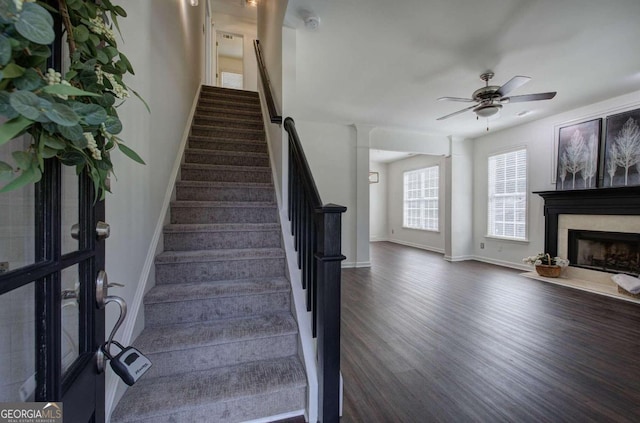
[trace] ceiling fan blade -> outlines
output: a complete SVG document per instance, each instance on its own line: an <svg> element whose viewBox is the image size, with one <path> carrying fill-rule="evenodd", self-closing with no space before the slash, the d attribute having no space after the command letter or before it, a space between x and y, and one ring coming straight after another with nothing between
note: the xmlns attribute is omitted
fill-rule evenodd
<svg viewBox="0 0 640 423"><path fill-rule="evenodd" d="M496 93L502 97L506 96L510 92L518 88L531 80L531 78L526 76L515 76L506 83L501 87L500 87Z"/></svg>
<svg viewBox="0 0 640 423"><path fill-rule="evenodd" d="M542 93L523 95L502 98L500 102L503 103L512 103L532 101L547 100L554 98L557 93L555 92L545 92L547 93Z"/></svg>
<svg viewBox="0 0 640 423"><path fill-rule="evenodd" d="M437 119L438 120L443 120L454 116L465 112L474 108L478 106L475 104L471 106L461 110L455 112L448 115L443 116Z"/></svg>
<svg viewBox="0 0 640 423"><path fill-rule="evenodd" d="M436 100L441 101L447 101L466 102L472 102L475 100L467 98L451 97L441 97Z"/></svg>

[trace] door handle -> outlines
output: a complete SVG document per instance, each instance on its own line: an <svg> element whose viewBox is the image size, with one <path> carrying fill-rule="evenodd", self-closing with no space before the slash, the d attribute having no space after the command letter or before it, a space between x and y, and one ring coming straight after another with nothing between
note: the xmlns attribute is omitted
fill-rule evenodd
<svg viewBox="0 0 640 423"><path fill-rule="evenodd" d="M104 240L110 236L110 225L102 221L98 221L96 225L96 236L98 240ZM80 227L78 223L71 225L70 235L73 239L78 240L80 235Z"/></svg>

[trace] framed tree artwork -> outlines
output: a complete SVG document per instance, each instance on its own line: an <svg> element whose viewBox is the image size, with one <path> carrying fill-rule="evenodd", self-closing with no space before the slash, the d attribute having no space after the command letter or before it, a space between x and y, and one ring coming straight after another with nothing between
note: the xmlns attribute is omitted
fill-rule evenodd
<svg viewBox="0 0 640 423"><path fill-rule="evenodd" d="M599 163L598 156L600 144L602 125L602 118L596 119L560 128L558 138L558 152L556 186L556 190L569 190L595 188L597 184Z"/></svg>
<svg viewBox="0 0 640 423"><path fill-rule="evenodd" d="M606 131L604 159L603 187L614 187L636 185L640 185L640 108L630 111L606 117Z"/></svg>

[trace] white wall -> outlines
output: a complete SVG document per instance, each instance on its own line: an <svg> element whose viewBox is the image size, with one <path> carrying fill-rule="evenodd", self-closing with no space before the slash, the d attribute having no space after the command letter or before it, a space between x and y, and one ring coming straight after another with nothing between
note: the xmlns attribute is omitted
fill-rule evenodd
<svg viewBox="0 0 640 423"><path fill-rule="evenodd" d="M203 78L204 50L204 1L197 7L190 7L187 2L157 2L149 0L141 0L125 5L129 16L119 22L125 42L119 44L132 62L136 75L126 79L127 85L136 90L149 104L152 113L148 114L143 104L133 97L118 110L124 126L121 138L147 162L145 166L136 164L117 151L112 154L116 176L112 181L112 194L106 197L106 220L111 226L111 237L107 240L106 267L110 281L127 284L124 288L111 288L110 293L124 297L133 311L135 299L141 300L140 290L146 285L147 289L154 284L144 267L148 256L154 254L156 246L151 244L158 222L165 218L161 214L164 197L194 96ZM116 379L109 369L107 375L107 413L109 413ZM117 316L117 307L108 306L107 333L111 330ZM128 315L125 326L132 327L132 320L137 320L136 328L140 329L143 316ZM119 395L124 389L124 384L119 381ZM131 339L123 339L126 344Z"/></svg>
<svg viewBox="0 0 640 423"><path fill-rule="evenodd" d="M522 268L522 258L544 251L544 228L543 201L534 191L554 190L556 185L552 182L555 172L555 163L557 151L556 140L559 127L640 107L640 91L622 96L536 121L514 128L492 133L474 140L473 225L473 253L477 259ZM526 146L528 155L528 211L528 242L505 241L486 237L487 205L487 159L489 155L513 149ZM480 243L484 243L486 248L480 249Z"/></svg>
<svg viewBox="0 0 640 423"><path fill-rule="evenodd" d="M438 252L444 254L444 222L447 193L445 191L445 173L446 169L444 157L428 155L417 155L406 159L396 161L388 164L388 199L387 203L388 215L388 236L390 241ZM412 229L403 227L403 173L407 171L439 165L439 232Z"/></svg>
<svg viewBox="0 0 640 423"><path fill-rule="evenodd" d="M369 237L370 241L384 241L388 240L388 188L388 163L370 162L370 171L379 173L379 183L373 183L369 185L370 193L370 230Z"/></svg>
<svg viewBox="0 0 640 423"><path fill-rule="evenodd" d="M346 258L342 265L351 266L355 265L356 249L356 206L355 202L356 190L356 171L355 167L356 153L356 135L355 128L350 125L328 124L296 120L296 125L304 151L315 179L318 190L323 202L339 204L347 207L347 211L342 216L342 251Z"/></svg>
<svg viewBox="0 0 640 423"><path fill-rule="evenodd" d="M242 65L240 69L243 74L243 78L244 90L254 91L258 91L258 76L257 63L254 50L253 42L257 37L257 27L255 22L246 21L236 17L220 13L213 13L211 20L213 28L213 48L215 48L216 31L219 31L243 36L243 54ZM215 49L212 58L212 69L215 74L216 71ZM215 76L212 80L215 80Z"/></svg>

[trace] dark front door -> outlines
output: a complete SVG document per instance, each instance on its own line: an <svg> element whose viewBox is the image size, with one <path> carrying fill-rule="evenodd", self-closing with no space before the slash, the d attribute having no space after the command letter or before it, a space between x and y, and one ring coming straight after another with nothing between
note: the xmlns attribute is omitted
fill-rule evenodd
<svg viewBox="0 0 640 423"><path fill-rule="evenodd" d="M104 268L104 240L96 236L96 224L104 218L104 202L94 202L93 184L83 175L77 176L74 168L62 166L56 161L49 161L41 183L0 195L0 328L0 402L38 401L43 402L63 402L64 422L104 422L104 374L98 373L96 365L96 352L104 339L104 310L97 307L95 281L99 271ZM0 152L0 156L11 154L5 144Z"/></svg>

